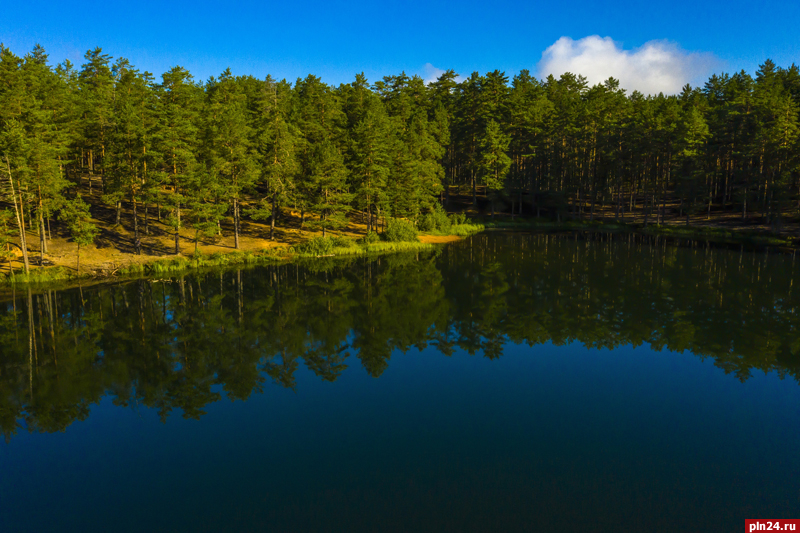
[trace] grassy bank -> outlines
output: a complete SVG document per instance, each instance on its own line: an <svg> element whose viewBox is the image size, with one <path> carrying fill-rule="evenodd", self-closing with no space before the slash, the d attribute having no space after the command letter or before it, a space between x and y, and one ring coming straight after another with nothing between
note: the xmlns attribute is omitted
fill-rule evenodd
<svg viewBox="0 0 800 533"><path fill-rule="evenodd" d="M296 255L297 257L304 258L346 256L366 255L405 252L413 252L424 251L433 249L435 245L418 242L377 242L364 244L354 243L353 245L335 246L322 253L300 249Z"/></svg>
<svg viewBox="0 0 800 533"><path fill-rule="evenodd" d="M358 241L345 237L316 237L293 247L289 246L275 247L254 251L217 252L210 254L199 252L190 256L177 256L140 263L134 263L111 270L94 271L89 267L79 273L72 269L60 266L40 268L32 266L29 273L25 275L20 269L0 278L0 284L28 284L38 286L43 286L81 280L110 278L115 276L124 277L133 277L164 274L173 274L191 270L239 265L250 265L291 261L295 259L305 260L326 257L364 256L405 252L416 252L432 250L438 245L420 242L386 242L375 236L373 241ZM452 231L436 235L464 237L483 231L482 225L462 224L452 227Z"/></svg>
<svg viewBox="0 0 800 533"><path fill-rule="evenodd" d="M574 220L561 222L534 220L527 219L518 221L486 222L485 228L490 229L553 231L599 231L637 233L642 234L711 241L720 243L761 245L766 246L795 246L793 239L788 237L760 231L746 230L735 230L713 227L703 227L661 224L650 224L646 227L642 224L635 224L593 221L578 221Z"/></svg>
<svg viewBox="0 0 800 533"><path fill-rule="evenodd" d="M258 252L248 251L239 251L209 254L196 253L189 257L182 256L168 259L162 259L147 263L130 265L120 270L119 274L130 276L157 274L167 274L194 269L220 267L235 265L248 265L282 261L289 257L288 253L285 248L272 248L267 250Z"/></svg>
<svg viewBox="0 0 800 533"><path fill-rule="evenodd" d="M199 253L188 257L182 256L154 260L150 262L132 264L112 270L106 270L99 272L88 270L83 270L79 273L73 269L58 266L41 268L32 265L28 274L18 270L0 279L0 284L20 284L43 285L81 280L109 278L115 276L135 276L171 273L194 269L232 265L253 264L286 260L290 256L285 252L286 248L273 248L263 252L239 251L224 253L205 254Z"/></svg>
<svg viewBox="0 0 800 533"><path fill-rule="evenodd" d="M445 231L437 231L425 232L428 234L438 236L450 236L467 237L484 231L485 227L483 224L474 224L465 223L461 224L455 224L451 226Z"/></svg>

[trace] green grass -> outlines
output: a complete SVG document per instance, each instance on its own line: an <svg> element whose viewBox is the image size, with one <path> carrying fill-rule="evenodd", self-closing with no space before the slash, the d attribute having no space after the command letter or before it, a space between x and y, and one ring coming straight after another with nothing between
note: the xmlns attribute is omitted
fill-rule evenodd
<svg viewBox="0 0 800 533"><path fill-rule="evenodd" d="M281 261L288 257L289 250L281 248L273 248L263 251L256 252L250 251L207 254L198 253L190 257L177 257L169 259L165 259L143 264L134 264L119 270L121 275L161 274L173 273L192 269L209 268L233 265L242 265Z"/></svg>
<svg viewBox="0 0 800 533"><path fill-rule="evenodd" d="M298 250L297 257L302 258L309 258L339 256L351 256L390 253L416 251L425 251L433 249L435 245L418 242L377 242L368 244L359 244L347 246L336 246L325 250L325 254L317 254L315 250Z"/></svg>
<svg viewBox="0 0 800 533"><path fill-rule="evenodd" d="M467 237L484 231L485 227L483 224L464 223L450 226L448 230L444 231L438 231L426 232L430 235L441 236L452 236Z"/></svg>
<svg viewBox="0 0 800 533"><path fill-rule="evenodd" d="M239 265L249 265L262 263L336 256L341 257L371 255L405 252L433 251L437 245L418 242L390 242L382 241L363 243L344 237L332 237L326 239L316 238L294 247L280 247L270 248L263 251L247 251L207 254L199 253L189 256L179 256L146 263L131 264L116 271L119 276L130 277L161 274L171 274L189 270ZM0 284L41 284L65 282L73 280L98 277L88 269L79 275L73 270L63 267L49 267L44 269L32 268L28 275L16 270L12 275L0 276ZM482 231L484 227L479 224L462 224L452 226L451 230L441 235L455 235L465 237Z"/></svg>
<svg viewBox="0 0 800 533"><path fill-rule="evenodd" d="M83 271L79 277L76 272L64 267L55 267L39 268L31 265L28 275L21 270L16 270L0 282L27 284L44 284L80 278L88 277L92 274Z"/></svg>

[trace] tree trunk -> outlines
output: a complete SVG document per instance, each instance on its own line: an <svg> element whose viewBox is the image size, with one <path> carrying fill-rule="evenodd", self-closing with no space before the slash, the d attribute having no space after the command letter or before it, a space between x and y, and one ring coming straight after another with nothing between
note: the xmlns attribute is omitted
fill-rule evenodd
<svg viewBox="0 0 800 533"><path fill-rule="evenodd" d="M177 223L174 236L175 242L175 255L179 255L180 252L179 247L179 241L180 219L180 204L178 204L177 211Z"/></svg>
<svg viewBox="0 0 800 533"><path fill-rule="evenodd" d="M21 247L23 256L24 270L25 274L29 274L29 263L27 251L27 245L25 232L24 213L24 209L21 196L19 206L17 203L17 199L16 190L14 186L8 156L6 155L5 160L6 158L8 177L18 226L18 230L20 235Z"/></svg>
<svg viewBox="0 0 800 533"><path fill-rule="evenodd" d="M274 235L276 216L276 194L273 194L271 201L271 210L270 233L270 240L274 240Z"/></svg>
<svg viewBox="0 0 800 533"><path fill-rule="evenodd" d="M233 202L234 220L234 239L235 249L239 250L239 207L238 198L234 198Z"/></svg>
<svg viewBox="0 0 800 533"><path fill-rule="evenodd" d="M131 201L133 209L134 233L136 241L139 239L138 219L137 204L136 200L134 195L132 193L131 197Z"/></svg>
<svg viewBox="0 0 800 533"><path fill-rule="evenodd" d="M44 224L40 210L38 225L39 229L40 251L40 267L44 267L44 255L46 252Z"/></svg>
<svg viewBox="0 0 800 533"><path fill-rule="evenodd" d="M475 206L477 205L476 194L476 179L474 173L474 169L472 172L472 205Z"/></svg>
<svg viewBox="0 0 800 533"><path fill-rule="evenodd" d="M88 149L88 167L89 171L88 175L89 189L89 194L91 198L92 192L92 179L94 170L93 163L93 151Z"/></svg>

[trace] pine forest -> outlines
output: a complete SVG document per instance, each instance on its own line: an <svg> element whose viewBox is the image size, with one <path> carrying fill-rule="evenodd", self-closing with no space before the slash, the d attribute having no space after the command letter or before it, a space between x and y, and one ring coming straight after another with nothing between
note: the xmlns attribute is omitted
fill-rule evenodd
<svg viewBox="0 0 800 533"><path fill-rule="evenodd" d="M331 87L313 74L293 82L234 75L229 70L202 82L179 66L157 76L97 49L88 51L81 67L65 61L52 68L45 50L38 46L22 57L0 45L0 243L6 258L23 250L26 267L32 252L46 258L51 238L59 231L79 247L91 245L98 234L97 212L112 213L111 232L124 232L128 250L141 253L139 242L157 228L173 237L176 254L200 240L227 233L238 250L244 222L256 220L269 228L262 238L270 240L292 212L302 227L331 236L355 220L370 232L384 232L388 220L402 219L418 227L432 214L465 210L484 219L519 216L592 221L599 218L645 224L730 220L780 231L800 216L798 128L800 117L800 70L794 65L783 69L767 59L753 76L745 72L712 76L702 87L687 86L677 95L629 93L613 78L592 87L578 72L539 80L525 69L512 77L499 70L462 78L451 69L432 82L402 74L371 82L359 73L351 83Z"/></svg>

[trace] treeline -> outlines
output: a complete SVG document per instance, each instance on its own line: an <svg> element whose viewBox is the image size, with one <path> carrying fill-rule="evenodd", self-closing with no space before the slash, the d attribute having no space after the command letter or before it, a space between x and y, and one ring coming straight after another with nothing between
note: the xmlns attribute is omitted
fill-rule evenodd
<svg viewBox="0 0 800 533"><path fill-rule="evenodd" d="M185 277L47 292L17 291L15 299L0 304L0 432L8 438L20 427L33 431L56 431L88 416L91 405L110 395L117 405L143 405L157 410L164 419L175 409L187 417L201 417L205 406L221 398L220 388L231 399L244 399L270 385L294 388L296 370L303 365L321 379L335 381L345 368L355 365L377 379L400 351L431 346L447 357L460 350L494 359L502 357L508 343L564 345L575 342L598 349L640 344L709 358L733 378L745 381L755 373L774 372L800 382L799 295L792 285L797 273L792 256L710 248L698 241L681 248L663 238L636 235L590 234L482 234L431 253L393 255L374 259L321 259L299 264L265 266L249 270L206 271Z"/></svg>
<svg viewBox="0 0 800 533"><path fill-rule="evenodd" d="M91 242L93 231L88 207L79 197L83 178L99 175L103 201L116 208L116 224L122 223L123 203L128 204L135 240L163 210L166 223L174 230L176 251L181 227L194 228L196 237L221 232L220 219L232 216L235 246L238 248L241 217L271 221L273 232L278 207L288 205L301 212L306 226L323 232L344 227L352 210L359 212L370 231L386 216L415 219L432 211L443 180L442 158L449 141L449 126L444 111L431 105L423 80L403 77L375 91L360 74L353 83L332 88L313 75L294 83L234 75L228 70L204 83L196 82L188 71L176 66L156 80L150 73L137 71L126 59L113 60L99 48L85 53L86 63L77 69L67 61L50 69L44 49L37 47L22 59L0 47L0 153L3 157L5 198L15 209L3 218L6 240L13 227L24 236L26 226L38 232L41 249L46 251L49 219L57 214L64 219L79 244Z"/></svg>
<svg viewBox="0 0 800 533"><path fill-rule="evenodd" d="M598 208L612 209L617 220L638 211L645 219L661 222L668 211L681 216L717 210L733 210L746 219L754 210L774 225L784 216L798 214L798 113L800 109L800 70L794 65L784 70L768 60L758 69L755 79L743 71L733 75L713 75L702 88L685 87L679 95L646 96L638 92L627 95L615 78L589 88L584 77L568 73L538 81L525 70L511 80L498 70L481 76L476 73L457 84L455 72L449 71L430 87L435 101L443 103L451 123L451 140L444 162L448 183L471 185L474 195L477 184L484 184L491 200L504 199L521 210L524 203L559 213L570 211L572 216L593 218Z"/></svg>
<svg viewBox="0 0 800 533"><path fill-rule="evenodd" d="M355 210L371 230L386 216L416 220L450 198L451 186L469 186L475 205L482 190L493 214L498 209L592 218L611 209L618 220L637 214L658 223L670 212L680 216L731 210L746 218L754 213L775 225L799 212L798 115L800 108L800 72L795 65L783 70L767 60L755 74L715 75L701 88L685 87L679 96L627 94L613 78L591 88L582 76L570 74L538 80L524 70L510 80L503 72L477 73L460 82L452 69L427 86L420 77L388 76L370 86L364 75L333 88L312 75L293 83L235 75L228 70L202 83L178 66L156 78L121 58L114 60L99 48L87 52L80 69L66 61L52 68L41 46L21 58L0 44L0 153L3 159L5 200L10 207L0 221L4 245L15 228L26 250L25 227L38 233L40 250L46 251L50 218L62 218L79 245L91 242L95 231L88 206L80 199L83 178L99 175L103 201L115 208L118 224L127 205L135 240L155 216L174 230L177 254L180 229L193 228L195 238L221 232L220 219L230 217L237 248L242 217L271 221L272 235L280 206L298 209L305 225L325 232L343 227Z"/></svg>

